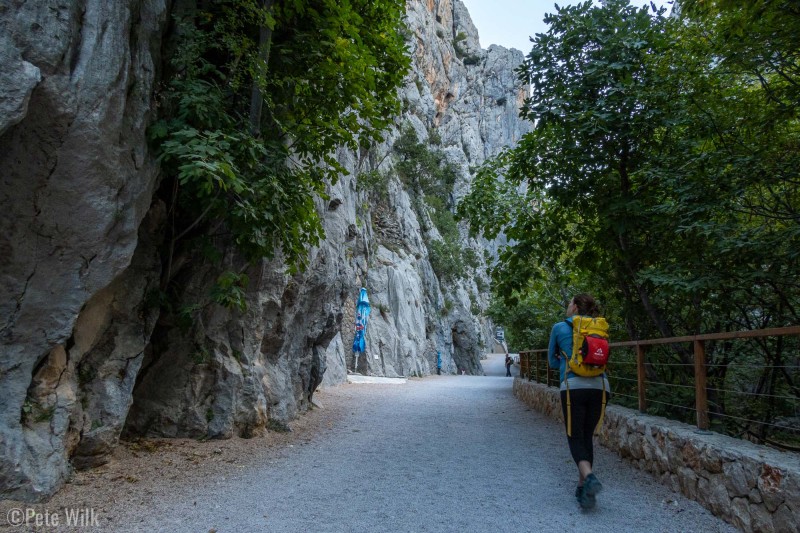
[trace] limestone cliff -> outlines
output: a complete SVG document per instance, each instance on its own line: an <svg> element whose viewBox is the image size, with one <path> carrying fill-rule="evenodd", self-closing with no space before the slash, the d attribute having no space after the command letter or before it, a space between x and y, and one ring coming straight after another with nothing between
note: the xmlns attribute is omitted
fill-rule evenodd
<svg viewBox="0 0 800 533"><path fill-rule="evenodd" d="M11 496L35 498L53 491L69 473L69 457L92 431L119 430L131 401L130 394L149 333L148 314L139 308L148 282L148 240L137 237L149 208L158 171L146 148L145 129L152 116L151 102L166 8L163 0L31 2L12 0L0 3L0 111L0 258L0 344L0 491ZM96 341L109 329L117 333L100 346ZM97 404L96 416L89 420L83 415Z"/></svg>
<svg viewBox="0 0 800 533"><path fill-rule="evenodd" d="M441 351L445 372L481 373L480 358L492 327L479 313L486 306L486 274L480 266L465 279L442 281L430 263L429 243L437 239L436 227L396 175L393 144L409 126L423 143L432 142L458 170L453 200L463 197L475 166L517 140L527 129L516 115L524 93L513 73L523 54L494 46L481 51L476 31L464 6L456 0L408 1L409 47L415 63L402 91L406 109L382 145L358 154L342 149L337 156L350 173L328 188L329 200L317 202L328 238L310 253L307 271L291 276L279 260L249 266L231 249L226 266L246 269L249 277L246 312L210 305L194 310L189 327L164 314L152 298L159 279L166 208L157 196L158 170L145 141L145 128L154 115L153 99L169 6L158 0L35 2L9 0L0 4L0 257L0 344L0 492L7 497L38 499L54 492L73 468L102 464L122 434L208 437L249 436L265 427L270 419L289 420L308 408L315 388L344 382L348 370L386 376L426 376L436 371L436 352ZM361 286L369 289L373 310L368 329L366 354L356 362L351 351L355 299ZM189 258L181 282L184 301L201 301L219 272ZM387 178L387 200L376 205L360 178L372 172ZM482 252L492 244L468 239L462 227L464 243Z"/></svg>

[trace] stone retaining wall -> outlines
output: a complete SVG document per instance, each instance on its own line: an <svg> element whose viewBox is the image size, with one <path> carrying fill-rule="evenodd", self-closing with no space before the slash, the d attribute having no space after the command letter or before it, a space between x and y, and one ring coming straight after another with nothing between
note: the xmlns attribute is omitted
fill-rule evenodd
<svg viewBox="0 0 800 533"><path fill-rule="evenodd" d="M600 442L641 469L649 472L673 490L699 502L717 516L748 532L800 532L800 455L776 450L716 433L701 433L692 426L660 417L644 415L634 410L610 404L606 411ZM528 405L552 418L563 421L557 388L515 378L513 388L514 395Z"/></svg>

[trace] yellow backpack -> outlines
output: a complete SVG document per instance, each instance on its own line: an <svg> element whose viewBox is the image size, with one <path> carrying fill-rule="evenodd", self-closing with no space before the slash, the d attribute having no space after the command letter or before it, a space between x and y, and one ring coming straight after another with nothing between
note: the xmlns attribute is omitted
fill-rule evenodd
<svg viewBox="0 0 800 533"><path fill-rule="evenodd" d="M568 370L579 376L590 377L599 376L605 372L609 357L608 326L606 319L601 317L594 318L588 316L574 315L571 325L573 333L572 353L567 360ZM564 379L566 388L567 418L566 423L568 436L571 436L571 401L569 387L569 382L565 373ZM602 424L607 400L605 386L603 386L601 414L594 433L598 434ZM567 357L566 353L562 351L563 357Z"/></svg>
<svg viewBox="0 0 800 533"><path fill-rule="evenodd" d="M572 352L568 359L568 366L570 371L579 376L590 377L595 377L605 372L609 354L608 331L608 325L606 319L602 317L595 318L587 316L575 315L571 324L573 332ZM562 352L565 358L568 355Z"/></svg>

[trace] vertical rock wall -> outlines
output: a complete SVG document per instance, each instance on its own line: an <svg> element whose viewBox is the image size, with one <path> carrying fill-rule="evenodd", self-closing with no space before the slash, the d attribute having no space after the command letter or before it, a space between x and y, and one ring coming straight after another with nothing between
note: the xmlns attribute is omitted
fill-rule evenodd
<svg viewBox="0 0 800 533"><path fill-rule="evenodd" d="M0 476L0 491L9 496L32 498L51 492L69 472L68 458L80 440L84 381L79 376L85 341L76 327L81 308L104 309L97 322L117 321L120 304L108 292L134 259L138 229L150 206L157 170L147 151L144 129L151 116L151 99L166 9L163 0L135 0L108 2L102 0L36 1L9 0L0 5L0 103L0 265ZM129 402L131 379L125 384L104 383L109 409L116 409L113 388L120 387L121 405ZM113 357L135 358L135 353L118 354L111 346L104 352ZM146 330L145 321L136 316L137 328ZM129 351L142 351L142 341ZM133 302L141 302L142 294L135 294ZM126 325L117 322L112 328L124 329ZM128 368L135 376L135 362ZM103 329L98 323L86 327Z"/></svg>
<svg viewBox="0 0 800 533"><path fill-rule="evenodd" d="M465 7L456 0L409 1L408 14L413 70L402 89L405 110L384 144L362 154L342 150L338 157L349 173L328 189L330 200L317 202L327 237L310 255L307 271L290 277L279 260L248 267L247 311L239 312L211 304L194 311L188 325L160 315L156 295L162 260L159 254L166 208L154 198L158 170L147 150L145 130L152 117L154 87L168 8L162 0L32 2L9 0L0 4L0 354L0 492L6 497L38 499L55 491L73 468L101 465L123 432L129 435L210 436L253 435L272 419L289 420L308 408L315 387L342 383L355 364L351 350L354 301L362 285L369 288L373 309L367 336L367 352L358 362L358 371L385 376L423 376L436 372L436 352L441 351L445 372L481 373L480 356L492 328L474 312L487 302L473 279L442 284L430 264L424 228L432 225L412 208L413 198L392 173L392 144L409 124L424 143L434 131L441 137L440 148L460 172L453 199L462 197L470 181L470 168L518 139L527 127L516 116L523 92L512 74L523 54L495 47L482 51ZM196 257L182 279L184 301L204 301L219 272ZM370 170L389 174L389 201L374 207L358 178ZM246 265L231 246L225 266L239 270ZM468 240L462 227L463 240L481 252L492 244Z"/></svg>
<svg viewBox="0 0 800 533"><path fill-rule="evenodd" d="M445 153L447 160L457 168L459 177L453 190L454 202L465 195L471 181L472 169L517 141L530 127L517 116L526 92L513 71L524 61L522 52L494 46L485 51L480 48L477 31L464 5L457 0L408 2L409 47L413 60L412 70L402 91L407 111L398 121L398 131L409 124L423 143L429 143L433 134L441 138L438 148ZM441 284L429 262L422 226L431 227L430 220L419 220L408 193L394 178L390 183L388 212L379 219L383 228L367 227L365 233L375 251L364 277L372 295L373 312L368 332L368 352L359 369L378 375L423 375L436 371L436 351L442 352L444 371L454 372L463 369L469 373L482 373L479 360L492 334L490 324L475 315L473 301L484 309L487 296L473 279ZM393 176L391 158L383 158L400 133L395 131L364 171L374 170ZM462 239L482 257L484 249L493 249L492 243L470 240L462 227ZM342 325L345 348L352 339L352 320ZM488 285L484 272L475 275Z"/></svg>

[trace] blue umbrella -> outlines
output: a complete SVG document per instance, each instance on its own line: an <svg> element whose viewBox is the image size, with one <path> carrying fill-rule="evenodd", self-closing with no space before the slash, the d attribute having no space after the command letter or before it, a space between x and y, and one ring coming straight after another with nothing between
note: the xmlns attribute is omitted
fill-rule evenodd
<svg viewBox="0 0 800 533"><path fill-rule="evenodd" d="M368 297L366 288L361 288L359 298L356 307L355 330L355 335L353 343L353 352L360 353L365 352L365 337L368 318L371 308Z"/></svg>

